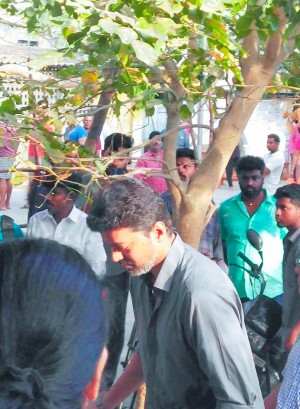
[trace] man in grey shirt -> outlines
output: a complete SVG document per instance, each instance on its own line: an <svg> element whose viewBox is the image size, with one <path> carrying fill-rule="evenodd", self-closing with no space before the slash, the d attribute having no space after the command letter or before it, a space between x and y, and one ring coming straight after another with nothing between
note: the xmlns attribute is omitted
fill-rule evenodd
<svg viewBox="0 0 300 409"><path fill-rule="evenodd" d="M284 239L283 275L283 303L282 326L281 331L282 345L283 349L291 349L286 344L289 335L294 326L300 321L300 298L298 290L297 279L295 272L295 266L300 256L300 185L296 184L289 184L277 189L274 196L277 200L276 207L276 220L279 227L287 227L288 232Z"/></svg>
<svg viewBox="0 0 300 409"><path fill-rule="evenodd" d="M170 217L163 201L151 188L136 180L116 180L105 187L101 196L95 201L87 220L88 226L93 230L100 231L105 242L110 245L113 262L119 262L131 275L131 289L139 343L138 350L119 379L105 395L100 407L107 409L113 409L145 381L147 388L146 409L207 409L220 408L224 409L251 408L260 409L264 408L250 348L243 320L242 308L237 294L230 280L216 264L181 241L180 237L173 231Z"/></svg>

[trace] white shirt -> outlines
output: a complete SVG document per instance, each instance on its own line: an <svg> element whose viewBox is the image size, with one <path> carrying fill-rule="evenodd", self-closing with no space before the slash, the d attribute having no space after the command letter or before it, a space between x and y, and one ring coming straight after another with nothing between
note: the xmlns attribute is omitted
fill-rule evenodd
<svg viewBox="0 0 300 409"><path fill-rule="evenodd" d="M284 156L283 152L279 151L273 153L270 152L263 157L266 166L270 171L270 172L264 179L264 187L268 192L271 196L272 195L274 194L278 186L282 172L285 160L284 161Z"/></svg>
<svg viewBox="0 0 300 409"><path fill-rule="evenodd" d="M105 273L106 254L104 248L102 238L100 233L91 231L86 222L86 214L74 206L70 214L58 224L57 224L52 215L46 210L34 214L29 220L27 230L27 236L35 238L42 238L54 240L60 243L71 247L79 252L90 265L98 276L101 278Z"/></svg>

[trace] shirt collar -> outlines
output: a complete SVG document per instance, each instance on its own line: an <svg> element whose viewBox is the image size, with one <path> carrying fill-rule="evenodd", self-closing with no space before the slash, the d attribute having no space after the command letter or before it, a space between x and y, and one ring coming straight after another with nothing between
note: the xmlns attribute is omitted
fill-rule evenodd
<svg viewBox="0 0 300 409"><path fill-rule="evenodd" d="M161 149L159 152L155 153L149 150L147 152L148 157L152 156L153 157L158 157L162 156L163 152Z"/></svg>
<svg viewBox="0 0 300 409"><path fill-rule="evenodd" d="M261 202L267 202L273 204L274 204L274 200L275 200L273 196L268 194L269 193L265 190L267 189L263 189L264 193L265 193L265 197L263 201ZM233 198L232 200L235 201L245 203L242 200L242 194L240 193L234 197Z"/></svg>
<svg viewBox="0 0 300 409"><path fill-rule="evenodd" d="M288 233L285 239L291 242L292 243L294 243L300 235L300 226L297 230L290 234Z"/></svg>
<svg viewBox="0 0 300 409"><path fill-rule="evenodd" d="M169 292L175 272L177 268L178 264L182 258L184 254L184 245L179 235L175 233L176 236L169 251L160 271L158 276L154 284L154 287L160 289L164 291Z"/></svg>
<svg viewBox="0 0 300 409"><path fill-rule="evenodd" d="M71 211L68 216L63 219L69 219L75 223L78 223L80 219L79 220L79 216L81 212L81 211L74 206L73 207ZM54 220L53 216L48 212L50 211L46 210L44 216L43 214L42 219L46 218L50 218L50 219Z"/></svg>

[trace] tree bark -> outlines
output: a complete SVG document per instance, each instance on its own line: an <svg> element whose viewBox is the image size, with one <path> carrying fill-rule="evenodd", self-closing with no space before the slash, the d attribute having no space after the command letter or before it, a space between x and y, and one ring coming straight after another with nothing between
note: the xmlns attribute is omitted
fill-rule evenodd
<svg viewBox="0 0 300 409"><path fill-rule="evenodd" d="M98 104L98 108L105 107L99 110L94 114L93 121L86 140L85 146L95 153L96 151L97 143L100 137L107 115L114 93L113 89L102 92L100 96Z"/></svg>

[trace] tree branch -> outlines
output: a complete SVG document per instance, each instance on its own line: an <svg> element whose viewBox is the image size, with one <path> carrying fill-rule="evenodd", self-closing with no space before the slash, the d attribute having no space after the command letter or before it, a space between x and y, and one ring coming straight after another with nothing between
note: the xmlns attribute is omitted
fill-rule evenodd
<svg viewBox="0 0 300 409"><path fill-rule="evenodd" d="M261 59L264 69L268 71L273 70L282 62L282 58L289 55L291 52L284 50L283 41L282 34L283 36L283 31L288 21L288 20L284 13L283 9L279 8L274 8L274 14L278 17L280 25L278 29L268 40L266 46L265 53Z"/></svg>
<svg viewBox="0 0 300 409"><path fill-rule="evenodd" d="M26 30L27 26L24 24L18 23L14 23L4 19L3 20L0 16L0 23L4 25L6 25L12 27L21 28L25 28Z"/></svg>

